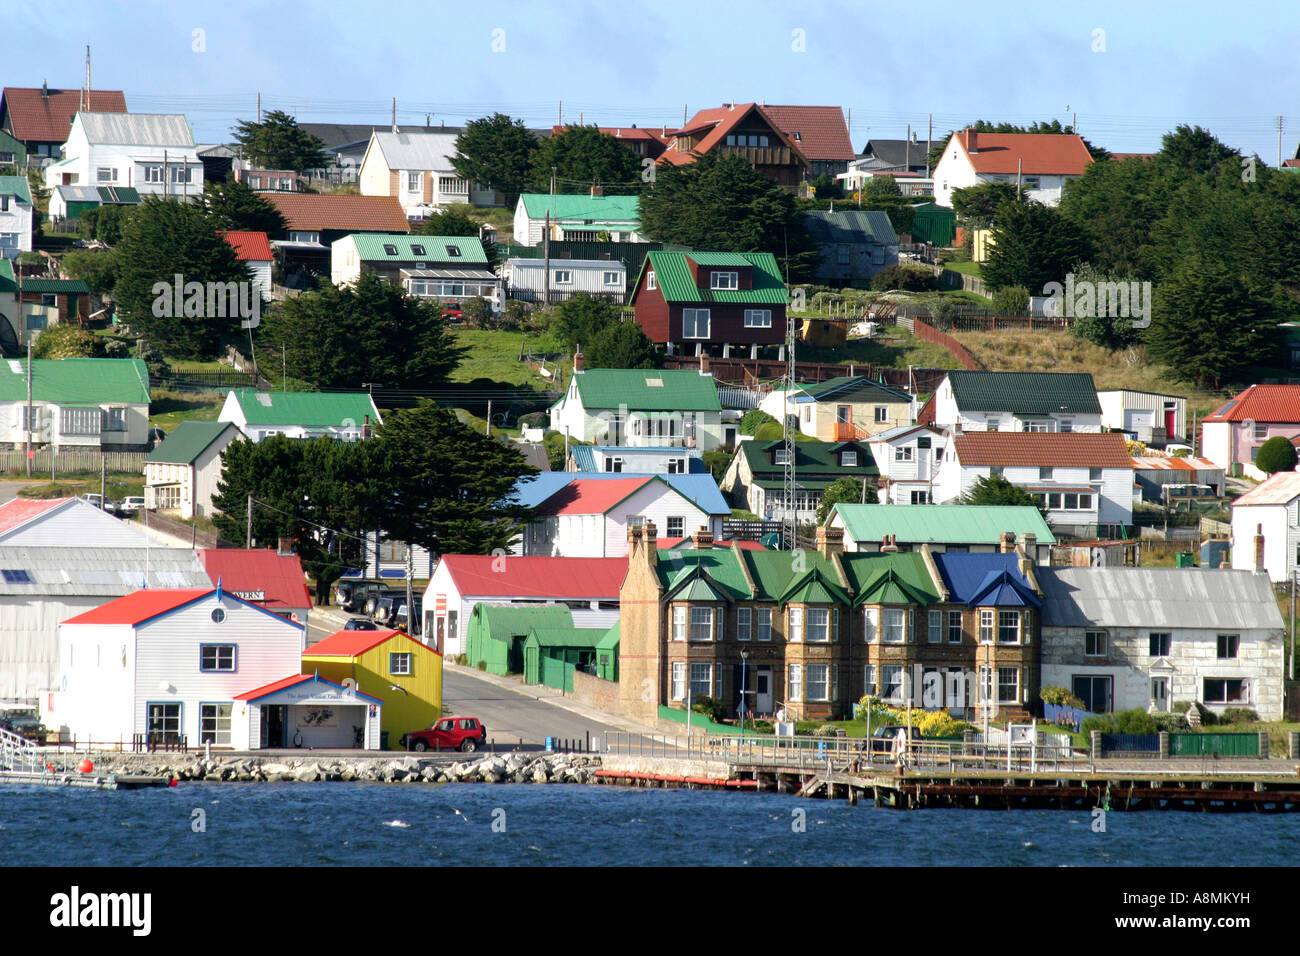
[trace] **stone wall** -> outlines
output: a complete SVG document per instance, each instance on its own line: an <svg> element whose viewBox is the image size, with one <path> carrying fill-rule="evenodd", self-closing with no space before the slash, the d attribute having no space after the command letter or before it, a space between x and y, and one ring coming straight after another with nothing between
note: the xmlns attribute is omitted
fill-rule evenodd
<svg viewBox="0 0 1300 956"><path fill-rule="evenodd" d="M609 713L621 714L618 682L606 680L575 670L573 677L572 699Z"/></svg>

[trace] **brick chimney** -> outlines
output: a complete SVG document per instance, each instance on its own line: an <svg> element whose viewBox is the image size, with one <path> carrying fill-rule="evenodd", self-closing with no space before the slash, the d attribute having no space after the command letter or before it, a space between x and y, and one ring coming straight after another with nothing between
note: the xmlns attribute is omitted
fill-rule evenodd
<svg viewBox="0 0 1300 956"><path fill-rule="evenodd" d="M1029 560L1031 564L1037 564L1037 541L1036 534L1030 533L1026 533L1021 536L1019 549L1021 554Z"/></svg>
<svg viewBox="0 0 1300 956"><path fill-rule="evenodd" d="M705 376L710 375L710 363L709 356L701 351L699 358L699 371L700 375Z"/></svg>
<svg viewBox="0 0 1300 956"><path fill-rule="evenodd" d="M968 153L978 153L978 132L969 127L966 132L966 149Z"/></svg>
<svg viewBox="0 0 1300 956"><path fill-rule="evenodd" d="M593 197L603 197L603 188L598 182L594 182L589 193Z"/></svg>
<svg viewBox="0 0 1300 956"><path fill-rule="evenodd" d="M1005 532L1000 535L999 544L999 553L1007 554L1016 552L1016 536L1014 532Z"/></svg>
<svg viewBox="0 0 1300 956"><path fill-rule="evenodd" d="M702 525L692 536L693 547L698 550L708 550L713 547L714 535Z"/></svg>
<svg viewBox="0 0 1300 956"><path fill-rule="evenodd" d="M884 536L882 545L880 549L881 553L897 553L899 549L896 543L896 535L888 534Z"/></svg>
<svg viewBox="0 0 1300 956"><path fill-rule="evenodd" d="M584 358L579 346L573 358L573 369L575 374L584 372Z"/></svg>
<svg viewBox="0 0 1300 956"><path fill-rule="evenodd" d="M829 558L832 554L843 553L843 537L844 533L842 528L821 525L815 529L816 549L825 557Z"/></svg>
<svg viewBox="0 0 1300 956"><path fill-rule="evenodd" d="M1254 539L1254 570L1259 573L1264 571L1264 537L1262 533L1262 524L1257 524L1257 529Z"/></svg>
<svg viewBox="0 0 1300 956"><path fill-rule="evenodd" d="M653 571L657 563L657 536L655 526L650 521L643 524L629 523L627 531L629 565L639 561Z"/></svg>
<svg viewBox="0 0 1300 956"><path fill-rule="evenodd" d="M294 553L293 548L293 542L292 538L280 537L278 541L277 553L282 556L287 555L291 555Z"/></svg>

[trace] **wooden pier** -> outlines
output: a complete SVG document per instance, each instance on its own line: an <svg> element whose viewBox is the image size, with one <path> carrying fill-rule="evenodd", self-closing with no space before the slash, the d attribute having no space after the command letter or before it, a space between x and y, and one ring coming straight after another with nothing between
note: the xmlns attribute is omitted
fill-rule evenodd
<svg viewBox="0 0 1300 956"><path fill-rule="evenodd" d="M0 785L64 786L87 789L106 790L121 790L165 787L170 785L172 779L162 776L128 775L111 775L107 776L83 774L75 771L59 772L35 772L0 770Z"/></svg>

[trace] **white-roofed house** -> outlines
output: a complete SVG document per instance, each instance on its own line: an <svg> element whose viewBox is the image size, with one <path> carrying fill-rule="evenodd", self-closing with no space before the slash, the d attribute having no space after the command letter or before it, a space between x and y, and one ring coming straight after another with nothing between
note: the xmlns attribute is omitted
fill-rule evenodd
<svg viewBox="0 0 1300 956"><path fill-rule="evenodd" d="M52 190L62 185L80 185L135 188L140 194L180 199L195 198L203 192L204 170L187 117L181 114L135 114L112 112L78 112L75 116L60 160L47 166L44 171L46 187Z"/></svg>
<svg viewBox="0 0 1300 956"><path fill-rule="evenodd" d="M454 204L493 205L496 200L495 190L466 181L457 174L450 159L456 154L456 133L372 132L361 166L358 180L361 194L367 196L391 196L397 198L408 218L423 218L434 209Z"/></svg>
<svg viewBox="0 0 1300 956"><path fill-rule="evenodd" d="M1278 472L1255 488L1238 498L1232 505L1232 568L1237 569L1266 571L1270 580L1278 583L1288 581L1300 566L1300 471Z"/></svg>

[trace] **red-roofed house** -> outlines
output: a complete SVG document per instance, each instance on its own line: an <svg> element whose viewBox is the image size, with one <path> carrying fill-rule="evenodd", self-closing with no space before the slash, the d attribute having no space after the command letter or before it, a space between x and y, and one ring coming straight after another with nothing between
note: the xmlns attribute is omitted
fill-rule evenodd
<svg viewBox="0 0 1300 956"><path fill-rule="evenodd" d="M270 300L271 296L273 255L267 233L258 231L232 231L220 232L226 241L235 251L238 259L246 265L252 274L252 279L255 289L264 302Z"/></svg>
<svg viewBox="0 0 1300 956"><path fill-rule="evenodd" d="M627 528L629 523L648 520L665 529L666 537L680 537L704 528L717 537L722 537L721 516L710 515L658 476L620 479L575 479L537 505L522 539L523 554L565 557L615 557L627 554Z"/></svg>
<svg viewBox="0 0 1300 956"><path fill-rule="evenodd" d="M740 155L752 164L759 172L780 185L793 188L810 173L812 163L792 137L756 103L725 104L721 107L701 110L682 128L669 133L669 145L657 162L662 165L682 166L693 162L700 156L712 153L720 155Z"/></svg>
<svg viewBox="0 0 1300 956"><path fill-rule="evenodd" d="M0 127L25 145L30 163L41 165L59 157L61 147L68 139L74 115L82 109L82 91L78 89L68 90L43 88L5 88L0 96ZM127 113L127 107L122 91L92 90L86 111Z"/></svg>
<svg viewBox="0 0 1300 956"><path fill-rule="evenodd" d="M520 607L563 604L571 610L575 627L608 628L619 621L619 594L627 568L627 557L579 558L503 555L443 555L428 585L423 598L425 640L446 657L465 653L465 628L476 603Z"/></svg>
<svg viewBox="0 0 1300 956"><path fill-rule="evenodd" d="M761 104L760 109L774 124L791 138L811 164L811 175L815 177L824 174L834 177L847 170L848 165L857 155L852 144L842 108L837 106L798 106Z"/></svg>
<svg viewBox="0 0 1300 956"><path fill-rule="evenodd" d="M1059 205L1065 182L1082 175L1092 159L1080 136L1073 134L1004 134L983 132L967 129L953 135L933 173L935 203L951 209L953 190L991 182L1020 183L1026 196L1049 206Z"/></svg>
<svg viewBox="0 0 1300 956"><path fill-rule="evenodd" d="M1244 474L1257 480L1264 480L1267 476L1253 465L1259 448L1269 438L1279 435L1292 439L1300 437L1300 385L1277 385L1262 384L1251 386L1236 395L1203 421L1201 450L1205 457L1234 474Z"/></svg>
<svg viewBox="0 0 1300 956"><path fill-rule="evenodd" d="M267 736L237 695L300 671L303 627L219 589L154 589L137 591L63 621L59 629L60 689L53 694L52 726L81 740L136 746L188 744L248 749Z"/></svg>
<svg viewBox="0 0 1300 956"><path fill-rule="evenodd" d="M658 131L633 125L622 127L598 127L599 132L617 139L631 150L636 155L641 158L657 159L667 147L668 139L668 131L665 126ZM557 125L552 127L552 135L558 135L570 127Z"/></svg>
<svg viewBox="0 0 1300 956"><path fill-rule="evenodd" d="M301 561L296 554L266 549L230 549L197 549L197 553L214 585L220 585L224 590L303 626L305 639L310 640L308 615L312 604Z"/></svg>

